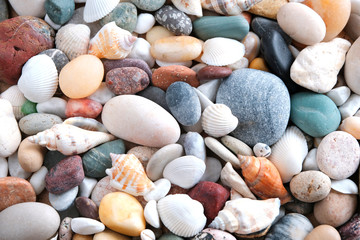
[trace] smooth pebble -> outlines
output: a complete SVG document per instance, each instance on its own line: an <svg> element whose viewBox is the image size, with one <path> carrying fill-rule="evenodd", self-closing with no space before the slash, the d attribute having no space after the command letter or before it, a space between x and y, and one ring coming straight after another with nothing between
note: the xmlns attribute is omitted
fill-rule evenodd
<svg viewBox="0 0 360 240"><path fill-rule="evenodd" d="M238 158L231 152L222 144L216 139L211 137L206 137L204 141L205 141L206 146L222 159L227 162L229 162L234 166L232 167L238 168L240 167L240 163Z"/></svg>
<svg viewBox="0 0 360 240"><path fill-rule="evenodd" d="M319 170L316 159L317 148L312 148L308 153L303 162L302 169L303 171L314 170Z"/></svg>
<svg viewBox="0 0 360 240"><path fill-rule="evenodd" d="M21 143L18 150L18 159L19 163L24 170L28 172L33 172L37 171L42 167L46 151L46 149L39 145L34 143L32 143L27 139L29 138L25 138Z"/></svg>
<svg viewBox="0 0 360 240"><path fill-rule="evenodd" d="M85 176L84 179L79 186L80 189L79 196L84 197L90 197L90 196L98 181L94 178L90 178Z"/></svg>
<svg viewBox="0 0 360 240"><path fill-rule="evenodd" d="M61 118L66 118L65 112L67 101L61 98L57 97L53 97L48 100L44 102L40 103L39 102L36 106L36 109L38 113L43 113L52 114L57 116Z"/></svg>
<svg viewBox="0 0 360 240"><path fill-rule="evenodd" d="M3 177L9 176L8 175L8 169L9 171L8 163L7 159L3 157L0 157L0 178Z"/></svg>
<svg viewBox="0 0 360 240"><path fill-rule="evenodd" d="M21 178L26 179L31 176L31 172L26 172L21 166L18 159L17 152L12 155L8 157L8 164L9 172L10 176L14 177L18 177Z"/></svg>
<svg viewBox="0 0 360 240"><path fill-rule="evenodd" d="M201 179L199 180L202 181L216 182L219 180L222 168L222 166L220 160L217 159L212 157L206 157L205 162L206 168L204 173Z"/></svg>
<svg viewBox="0 0 360 240"><path fill-rule="evenodd" d="M360 106L360 95L354 93L350 95L350 96L347 100L343 105L339 107L339 110L341 114L342 119L345 119L354 115L359 110Z"/></svg>
<svg viewBox="0 0 360 240"><path fill-rule="evenodd" d="M343 86L335 88L334 88L325 94L332 99L337 106L340 106L344 104L348 99L350 97L351 91L347 86Z"/></svg>
<svg viewBox="0 0 360 240"><path fill-rule="evenodd" d="M73 218L71 222L71 228L74 233L76 233L84 235L89 235L104 231L105 229L105 225L102 223L93 219L81 217L77 217L79 218Z"/></svg>
<svg viewBox="0 0 360 240"><path fill-rule="evenodd" d="M205 161L206 155L206 148L203 137L198 133L194 132L188 132L185 137L183 145L184 146L184 150L186 155L192 155L201 159Z"/></svg>
<svg viewBox="0 0 360 240"><path fill-rule="evenodd" d="M164 178L160 178L154 182L155 186L155 188L149 192L145 195L144 194L144 199L148 202L152 200L158 201L159 200L167 195L170 190L171 186L171 182L168 179Z"/></svg>
<svg viewBox="0 0 360 240"><path fill-rule="evenodd" d="M155 24L155 18L152 14L148 13L140 13L137 18L137 22L134 31L135 32L139 34L144 34L148 32Z"/></svg>
<svg viewBox="0 0 360 240"><path fill-rule="evenodd" d="M306 236L304 240L319 240L323 239L332 240L341 240L341 238L339 232L333 227L329 225L327 225L323 224L325 225L320 225L316 227Z"/></svg>
<svg viewBox="0 0 360 240"><path fill-rule="evenodd" d="M55 194L49 193L49 200L52 206L58 211L63 211L69 208L73 203L78 193L78 186L75 187L63 193L59 194Z"/></svg>
<svg viewBox="0 0 360 240"><path fill-rule="evenodd" d="M48 169L44 166L43 166L31 176L30 181L29 181L33 188L34 188L36 195L39 195L45 188L45 178L48 172Z"/></svg>

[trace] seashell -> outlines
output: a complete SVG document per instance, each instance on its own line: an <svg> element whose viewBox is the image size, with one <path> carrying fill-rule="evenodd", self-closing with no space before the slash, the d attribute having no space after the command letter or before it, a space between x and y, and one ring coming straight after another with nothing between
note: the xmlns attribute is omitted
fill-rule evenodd
<svg viewBox="0 0 360 240"><path fill-rule="evenodd" d="M277 197L281 199L281 204L284 204L292 200L291 196L284 187L282 183L280 175L274 164L266 158L262 157L246 156L238 155L238 159L240 160L240 166L242 170L242 174L248 186L253 193L262 199L265 199Z"/></svg>
<svg viewBox="0 0 360 240"><path fill-rule="evenodd" d="M114 21L103 26L95 36L95 37L90 40L89 48L88 53L97 56L98 58L117 59L122 59L128 56L132 49L133 45L136 41L137 37L131 35L129 31L122 29L116 25Z"/></svg>
<svg viewBox="0 0 360 240"><path fill-rule="evenodd" d="M84 16L84 21L88 23L94 22L104 17L112 11L117 5L120 1L118 0L87 0L85 5L83 18Z"/></svg>
<svg viewBox="0 0 360 240"><path fill-rule="evenodd" d="M156 239L155 234L151 229L143 229L145 230L141 231L140 238L142 240L154 240Z"/></svg>
<svg viewBox="0 0 360 240"><path fill-rule="evenodd" d="M201 203L197 201L192 199L186 194L176 194L174 195L169 195L159 200L157 206L160 218L163 224L173 233L179 236L184 237L190 237L195 235L201 231L205 226L206 222L206 218L204 214L204 209Z"/></svg>
<svg viewBox="0 0 360 240"><path fill-rule="evenodd" d="M3 92L1 93L0 98L8 100L11 104L13 108L13 112L16 119L17 121L25 115L21 110L22 105L26 102L26 98L25 98L23 93L20 90L17 85L14 85L12 86Z"/></svg>
<svg viewBox="0 0 360 240"><path fill-rule="evenodd" d="M144 210L144 215L146 222L155 228L159 228L160 226L160 220L157 208L157 204L155 200L151 200L145 205Z"/></svg>
<svg viewBox="0 0 360 240"><path fill-rule="evenodd" d="M57 89L58 85L58 73L54 62L49 56L45 55L37 55L30 58L25 64L22 69L22 73L18 82L18 86L20 91L24 94L25 98L33 102L37 103L46 101L50 99L55 93Z"/></svg>
<svg viewBox="0 0 360 240"><path fill-rule="evenodd" d="M265 200L254 200L247 198L238 198L238 199L227 201L224 208L218 214L218 215L208 227L222 230L226 230L231 233L244 234L249 234L257 232L262 230L266 228L271 225L271 224L279 214L280 204L280 200L277 198L273 198Z"/></svg>
<svg viewBox="0 0 360 240"><path fill-rule="evenodd" d="M205 63L209 65L218 66L225 66L234 63L238 61L244 56L245 52L245 48L243 44L239 41L227 38L217 37L206 40L203 46L203 54L201 60Z"/></svg>
<svg viewBox="0 0 360 240"><path fill-rule="evenodd" d="M67 124L69 124L80 128L85 130L102 132L107 133L109 133L103 124L96 120L91 118L77 117L72 117L67 119L62 123Z"/></svg>
<svg viewBox="0 0 360 240"><path fill-rule="evenodd" d="M187 14L194 15L198 17L203 17L201 0L171 0L171 1L177 9Z"/></svg>
<svg viewBox="0 0 360 240"><path fill-rule="evenodd" d="M38 145L44 146L51 151L58 151L65 155L71 155L83 153L94 147L98 145L116 139L113 135L107 133L101 132L97 132L85 130L69 124L56 124L49 129L48 129L28 138L30 142L40 144Z"/></svg>
<svg viewBox="0 0 360 240"><path fill-rule="evenodd" d="M263 0L201 0L201 4L202 8L216 12L223 15L239 15L242 13L241 12L249 10L251 7L257 3L261 2Z"/></svg>
<svg viewBox="0 0 360 240"><path fill-rule="evenodd" d="M157 201L166 196L170 190L171 188L171 184L169 180L164 178L161 178L154 182L155 186L156 187L144 195L144 199L149 202L149 201L153 200Z"/></svg>
<svg viewBox="0 0 360 240"><path fill-rule="evenodd" d="M230 193L230 200L234 200L236 199L243 198L243 197L240 193L235 190L236 189L231 188Z"/></svg>
<svg viewBox="0 0 360 240"><path fill-rule="evenodd" d="M134 196L144 195L155 187L154 183L148 178L142 165L140 161L134 154L114 154L110 154L112 161L112 168L106 170L106 174L110 176L110 185L115 188L122 191L126 192Z"/></svg>
<svg viewBox="0 0 360 240"><path fill-rule="evenodd" d="M230 108L223 104L214 104L207 107L202 114L202 126L205 132L209 135L215 137L221 137L226 135L233 131L237 127L238 123L238 118L233 115Z"/></svg>
<svg viewBox="0 0 360 240"><path fill-rule="evenodd" d="M57 33L55 38L56 48L64 52L69 59L69 61L81 55L87 54L90 38L90 29L87 25L81 24L67 24L59 29Z"/></svg>
<svg viewBox="0 0 360 240"><path fill-rule="evenodd" d="M127 57L128 58L141 59L145 61L151 69L155 64L155 60L151 54L150 50L151 46L149 42L142 38L137 38L135 42L131 51Z"/></svg>
<svg viewBox="0 0 360 240"><path fill-rule="evenodd" d="M306 139L303 133L295 126L290 126L292 127L288 127L283 135L272 147L272 152L269 158L270 161L275 165L279 172L283 183L289 182L293 176L301 172L302 168L302 164L304 160L308 153L308 149Z"/></svg>
<svg viewBox="0 0 360 240"><path fill-rule="evenodd" d="M345 179L341 180L331 180L331 188L334 190L344 194L356 194L357 196L358 192L359 194L358 187L352 180L348 179Z"/></svg>
<svg viewBox="0 0 360 240"><path fill-rule="evenodd" d="M260 157L269 157L271 153L271 149L267 144L261 143L257 143L253 148L253 149L255 156Z"/></svg>

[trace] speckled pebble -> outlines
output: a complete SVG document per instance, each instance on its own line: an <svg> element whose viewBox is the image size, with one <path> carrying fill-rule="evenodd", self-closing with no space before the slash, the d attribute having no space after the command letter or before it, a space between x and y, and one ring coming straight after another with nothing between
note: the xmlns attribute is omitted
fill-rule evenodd
<svg viewBox="0 0 360 240"><path fill-rule="evenodd" d="M72 240L72 236L71 223L72 218L68 217L66 217L61 221L58 233L59 240Z"/></svg>
<svg viewBox="0 0 360 240"><path fill-rule="evenodd" d="M38 113L35 113L27 115L19 120L19 127L22 132L28 135L34 135L47 129L50 129L53 125L62 123L62 119L58 116L52 114Z"/></svg>
<svg viewBox="0 0 360 240"><path fill-rule="evenodd" d="M150 80L152 77L152 72L150 68L147 63L143 60L139 59L125 58L126 59L113 60L105 59L102 61L104 66L104 71L105 75L111 70L116 68L129 67L135 67L139 68L143 70L148 74Z"/></svg>
<svg viewBox="0 0 360 240"><path fill-rule="evenodd" d="M192 31L192 24L191 20L186 14L181 11L176 9L169 5L165 5L155 13L155 18L157 22L161 25L165 27L170 31L175 33L177 35L189 35Z"/></svg>
<svg viewBox="0 0 360 240"><path fill-rule="evenodd" d="M110 186L110 178L108 175L100 180L99 181L95 186L93 190L91 195L91 199L95 202L97 206L99 206L102 199L106 194L113 192L117 192L118 190Z"/></svg>
<svg viewBox="0 0 360 240"><path fill-rule="evenodd" d="M75 205L78 210L80 214L80 216L97 220L99 216L98 213L98 208L96 204L90 199L86 197L77 197L75 200Z"/></svg>
<svg viewBox="0 0 360 240"><path fill-rule="evenodd" d="M45 54L49 56L53 61L54 62L57 69L57 70L59 74L61 70L69 61L69 60L65 53L58 49L48 49L38 54Z"/></svg>

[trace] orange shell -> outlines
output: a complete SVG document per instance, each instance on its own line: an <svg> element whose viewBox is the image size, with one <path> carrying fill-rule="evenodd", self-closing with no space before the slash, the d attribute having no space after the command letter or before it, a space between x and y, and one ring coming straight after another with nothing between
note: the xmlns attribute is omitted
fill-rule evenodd
<svg viewBox="0 0 360 240"><path fill-rule="evenodd" d="M242 174L248 186L253 193L262 199L274 198L279 197L282 205L292 200L292 198L283 185L280 175L274 164L266 158L262 157L247 156L237 155L240 162L240 166L242 170Z"/></svg>

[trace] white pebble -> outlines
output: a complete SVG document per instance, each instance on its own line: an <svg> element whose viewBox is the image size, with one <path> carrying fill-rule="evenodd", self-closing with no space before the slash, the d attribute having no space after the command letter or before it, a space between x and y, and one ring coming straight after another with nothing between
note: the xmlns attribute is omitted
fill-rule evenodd
<svg viewBox="0 0 360 240"><path fill-rule="evenodd" d="M142 38L137 38L130 53L127 57L128 58L141 59L145 61L149 66L151 69L155 64L155 60L151 54L150 50L151 46L149 42Z"/></svg>
<svg viewBox="0 0 360 240"><path fill-rule="evenodd" d="M315 170L319 171L319 170L316 159L317 148L314 148L310 150L304 160L302 168L304 168L301 170L306 171L311 170Z"/></svg>
<svg viewBox="0 0 360 240"><path fill-rule="evenodd" d="M89 198L94 188L97 183L97 180L93 178L90 178L85 176L84 180L82 182L79 187L80 187L80 192L79 196L82 197L87 197Z"/></svg>
<svg viewBox="0 0 360 240"><path fill-rule="evenodd" d="M197 73L199 73L197 72L208 65L203 63L199 63L195 65L191 68L191 69Z"/></svg>
<svg viewBox="0 0 360 240"><path fill-rule="evenodd" d="M232 64L227 65L227 67L231 68L234 71L239 69L248 68L249 64L249 60L247 58L243 57L240 60Z"/></svg>
<svg viewBox="0 0 360 240"><path fill-rule="evenodd" d="M143 196L146 201L154 200L157 201L166 196L168 192L169 192L171 187L171 183L168 179L162 178L154 182L155 186L155 188Z"/></svg>
<svg viewBox="0 0 360 240"><path fill-rule="evenodd" d="M144 211L144 215L146 222L155 228L159 228L160 226L160 220L157 208L157 204L155 200L150 200L145 206Z"/></svg>
<svg viewBox="0 0 360 240"><path fill-rule="evenodd" d="M140 236L141 240L154 240L156 239L155 234L152 230L148 229L143 229L145 230L141 231Z"/></svg>
<svg viewBox="0 0 360 240"><path fill-rule="evenodd" d="M109 100L115 96L115 94L107 87L105 82L102 82L99 88L91 95L86 98L96 101L97 102L98 102L103 105Z"/></svg>
<svg viewBox="0 0 360 240"><path fill-rule="evenodd" d="M332 99L337 106L340 106L344 104L348 99L350 97L351 91L347 86L342 86L333 89L326 94L328 97Z"/></svg>
<svg viewBox="0 0 360 240"><path fill-rule="evenodd" d="M192 65L192 61L191 60L182 62L169 62L161 61L157 59L156 60L157 65L159 65L161 67L176 65L179 65L189 67Z"/></svg>
<svg viewBox="0 0 360 240"><path fill-rule="evenodd" d="M36 195L40 194L44 189L46 184L45 182L45 178L48 172L48 169L44 166L43 166L31 176L30 181L29 181L33 188L34 188Z"/></svg>
<svg viewBox="0 0 360 240"><path fill-rule="evenodd" d="M71 221L71 227L72 231L78 234L85 235L90 235L101 232L105 230L105 225L102 223L96 220L90 218L80 217L76 217L78 218L73 218Z"/></svg>
<svg viewBox="0 0 360 240"><path fill-rule="evenodd" d="M217 159L212 157L207 157L205 162L206 166L205 172L202 177L200 181L205 181L216 182L219 180L222 168L222 166L220 160Z"/></svg>
<svg viewBox="0 0 360 240"><path fill-rule="evenodd" d="M198 90L206 96L210 101L215 102L217 91L221 83L221 79L214 79L200 85L197 89Z"/></svg>
<svg viewBox="0 0 360 240"><path fill-rule="evenodd" d="M44 20L46 22L55 30L56 30L60 29L62 25L59 25L53 22L48 15L49 14L46 14Z"/></svg>
<svg viewBox="0 0 360 240"><path fill-rule="evenodd" d="M266 144L262 143L258 143L253 147L253 151L255 155L255 156L260 157L267 157L271 155L271 148Z"/></svg>
<svg viewBox="0 0 360 240"><path fill-rule="evenodd" d="M67 101L61 98L57 97L52 97L52 98L44 102L40 103L37 104L36 107L38 113L44 113L53 114L58 116L61 118L66 118L65 110L66 110Z"/></svg>
<svg viewBox="0 0 360 240"><path fill-rule="evenodd" d="M340 114L341 112L342 119L352 116L359 110L360 106L360 95L354 94L352 94L346 102L340 107L339 108Z"/></svg>
<svg viewBox="0 0 360 240"><path fill-rule="evenodd" d="M146 13L140 13L137 18L137 23L134 32L135 32L139 34L143 34L148 32L155 24L155 18L152 14Z"/></svg>
<svg viewBox="0 0 360 240"><path fill-rule="evenodd" d="M49 200L52 206L58 211L62 211L68 209L74 201L77 195L78 191L78 186L75 187L61 194L55 194L49 193Z"/></svg>
<svg viewBox="0 0 360 240"><path fill-rule="evenodd" d="M8 162L6 158L2 157L0 157L0 178L3 177L7 177L8 173Z"/></svg>
<svg viewBox="0 0 360 240"><path fill-rule="evenodd" d="M26 179L31 176L31 172L26 172L21 166L18 160L17 152L16 151L13 155L9 156L8 161L8 165L10 176L15 177L24 178L22 179Z"/></svg>

